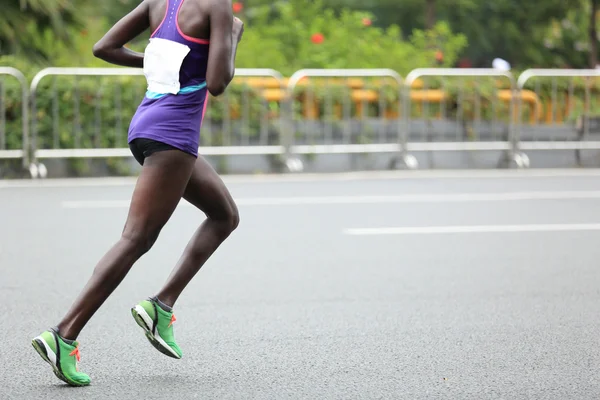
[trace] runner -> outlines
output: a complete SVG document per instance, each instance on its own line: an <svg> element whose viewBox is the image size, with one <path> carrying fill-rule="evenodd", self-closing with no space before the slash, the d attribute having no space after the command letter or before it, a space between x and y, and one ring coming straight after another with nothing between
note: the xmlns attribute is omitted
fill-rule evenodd
<svg viewBox="0 0 600 400"><path fill-rule="evenodd" d="M143 68L148 84L148 90L131 122L129 133L129 143L132 153L142 167L132 198L128 216L120 239L97 264L87 285L59 324L33 339L32 344L42 358L50 364L57 377L72 386L84 386L90 384L90 377L77 369L80 356L77 337L90 319L126 276L135 262L151 248L182 198L204 212L207 218L196 231L172 273L158 293L134 306L130 311L152 345L164 354L179 360L183 353L174 340L173 324L176 320L173 311L174 304L186 286L218 247L238 227L239 219L237 207L228 190L213 168L198 153L200 128L206 108L208 93L217 96L223 93L234 75L237 46L243 34L243 22L233 17L231 0L144 0L141 4L114 25L94 47L95 56L116 65ZM133 52L123 46L150 27L154 31L144 53Z"/></svg>

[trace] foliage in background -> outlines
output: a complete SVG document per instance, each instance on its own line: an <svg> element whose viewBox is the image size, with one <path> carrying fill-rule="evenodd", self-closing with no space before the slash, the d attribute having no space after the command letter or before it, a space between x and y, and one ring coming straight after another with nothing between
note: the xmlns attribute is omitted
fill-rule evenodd
<svg viewBox="0 0 600 400"><path fill-rule="evenodd" d="M548 64L553 65L562 65L570 67L586 66L588 64L589 54L592 44L589 36L591 7L587 0L581 9L569 9L566 13L551 19L550 24L541 32L540 39L544 48L550 55L548 58Z"/></svg>
<svg viewBox="0 0 600 400"><path fill-rule="evenodd" d="M324 6L322 1L291 0L288 2L254 7L252 14L248 18L248 26L238 51L237 66L244 67L275 68L288 75L301 68L391 68L403 73L418 67L436 65L435 52L441 49L447 56L443 65L452 65L467 44L466 36L452 33L447 24L441 23L435 26L433 30L426 32L417 29L411 38L403 38L399 27L392 25L385 29L371 24L373 17L371 13L346 10L338 12ZM435 43L433 47L428 43Z"/></svg>
<svg viewBox="0 0 600 400"><path fill-rule="evenodd" d="M495 0L480 2L474 13L468 15L456 8L447 8L445 16L452 21L454 29L458 27L470 38L470 47L466 53L468 57L479 62L485 60L490 61L497 56L507 60L514 66L522 67L541 66L552 66L553 52L544 46L544 38L543 33L551 21L565 15L569 9L577 9L581 4L581 0L548 0L540 1ZM577 53L575 49L571 48L568 53L572 55ZM578 67L586 67L585 62Z"/></svg>
<svg viewBox="0 0 600 400"><path fill-rule="evenodd" d="M577 68L588 67L588 47L582 49L570 40L560 43L555 47L546 47L545 42L549 39L548 28L557 21L562 23L565 18L574 22L574 16L580 41L589 42L587 34L590 17L590 0L548 0L538 1L504 0L378 0L367 2L360 0L329 0L329 4L334 7L348 6L353 9L370 11L376 16L375 23L384 27L394 23L400 26L405 34L427 26L428 8L433 5L435 20L447 22L453 31L464 34L468 39L469 45L462 55L467 58L477 67L490 67L493 59L499 57L506 59L514 66L521 69L536 67L548 68L570 66Z"/></svg>
<svg viewBox="0 0 600 400"><path fill-rule="evenodd" d="M54 55L51 48L46 48L44 44L50 36L53 40L69 43L75 30L83 26L86 7L79 7L86 3L80 0L75 1L67 0L0 0L0 9L2 13L2 19L0 23L0 55L17 54L36 61L50 61Z"/></svg>
<svg viewBox="0 0 600 400"><path fill-rule="evenodd" d="M277 67L281 62L298 61L289 53L309 46L306 38L316 31L322 31L325 39L320 49L331 51L327 44L334 40L339 41L340 45L333 57L348 49L352 37L362 40L361 13L368 12L373 27L382 28L383 35L376 35L370 31L368 35L386 40L394 36L406 44L416 31L434 27L433 21L442 22L452 33L466 36L468 46L460 45L457 56L470 59L474 66L489 66L494 57L506 58L515 68L571 66L577 68L589 66L591 0L552 0L536 1L504 0L374 0L367 2L360 0L325 0L317 3L307 0L236 0L244 6L240 14L246 22L248 46L239 48L242 54L240 61L246 66L257 60ZM78 66L97 63L89 57L91 51L77 46L77 53L58 48L50 42L64 42L70 50L72 41L84 42L79 38L87 34L90 39L85 44L89 47L114 23L139 4L139 0L116 0L109 2L92 2L80 0L0 0L3 17L0 26L0 55L18 54L36 62L59 64L70 56ZM451 50L440 48L444 57L443 66L452 66L457 59ZM311 51L302 54L309 53L308 64L322 65L328 63L319 58L320 51ZM142 49L149 34L145 34L135 41L134 48ZM429 51L436 44L429 43L418 50ZM342 23L352 23L353 29L338 25ZM426 58L427 65L438 65L430 58ZM315 8L330 9L325 12L315 12ZM269 26L285 21L287 26ZM338 35L350 35L341 41ZM325 21L333 13L336 17ZM299 20L290 20L294 14ZM309 19L318 15L314 22ZM448 45L442 41L439 46Z"/></svg>

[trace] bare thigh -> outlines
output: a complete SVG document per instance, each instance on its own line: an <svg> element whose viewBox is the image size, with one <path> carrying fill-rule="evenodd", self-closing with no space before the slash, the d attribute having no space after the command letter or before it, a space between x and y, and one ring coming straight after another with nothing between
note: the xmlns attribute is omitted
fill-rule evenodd
<svg viewBox="0 0 600 400"><path fill-rule="evenodd" d="M182 197L194 169L195 157L191 155L178 150L167 150L154 153L145 160L133 194L127 219L123 232L123 236L129 239L147 241L150 247L155 240L160 231L172 215Z"/></svg>
<svg viewBox="0 0 600 400"><path fill-rule="evenodd" d="M183 195L184 199L205 213L210 218L218 220L229 220L234 219L233 223L237 226L238 212L237 207L229 191L220 177L212 167L202 156L198 156L193 169L190 179Z"/></svg>

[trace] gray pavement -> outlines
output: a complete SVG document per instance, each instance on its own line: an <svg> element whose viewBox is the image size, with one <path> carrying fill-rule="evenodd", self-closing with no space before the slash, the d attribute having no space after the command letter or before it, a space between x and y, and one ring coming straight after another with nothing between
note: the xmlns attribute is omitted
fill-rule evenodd
<svg viewBox="0 0 600 400"><path fill-rule="evenodd" d="M568 229L573 224L600 224L600 175L497 175L491 175L444 177L404 174L341 179L334 177L294 180L228 180L228 186L240 202L241 224L190 285L176 306L176 337L185 354L182 360L168 359L149 345L130 315L130 306L157 291L204 215L190 207L180 206L150 253L138 263L81 334L82 369L92 377L92 386L72 389L58 381L30 345L30 339L58 321L86 281L97 261L120 235L134 181L67 181L0 185L0 289L5 337L0 348L0 399L512 399L596 399L600 393L598 331L600 320L600 230ZM508 224L524 227L522 231L502 232L354 236L343 233L350 228L461 226L495 226ZM532 224L562 224L564 231L526 231ZM520 193L522 199L502 196Z"/></svg>

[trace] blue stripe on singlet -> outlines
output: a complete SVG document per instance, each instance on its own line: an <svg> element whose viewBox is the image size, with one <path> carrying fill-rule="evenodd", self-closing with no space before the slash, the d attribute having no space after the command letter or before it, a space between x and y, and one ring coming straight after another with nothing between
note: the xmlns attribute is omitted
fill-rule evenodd
<svg viewBox="0 0 600 400"><path fill-rule="evenodd" d="M207 86L207 82L203 82L203 83L196 85L185 87L181 89L178 93L179 94L187 94L198 91L202 89ZM158 99L167 96L167 94L149 91L146 92L146 97L150 99Z"/></svg>

